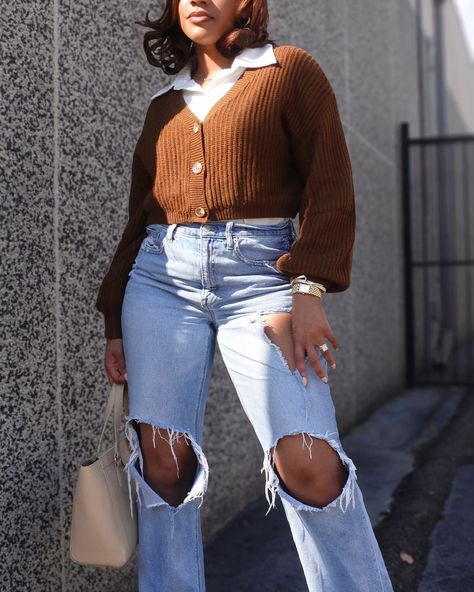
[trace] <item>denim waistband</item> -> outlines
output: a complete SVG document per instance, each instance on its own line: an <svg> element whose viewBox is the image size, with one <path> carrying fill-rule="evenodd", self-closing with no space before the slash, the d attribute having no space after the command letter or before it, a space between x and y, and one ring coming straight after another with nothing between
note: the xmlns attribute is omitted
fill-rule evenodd
<svg viewBox="0 0 474 592"><path fill-rule="evenodd" d="M290 232L294 238L295 232L293 220L289 220L272 224L257 224L253 225L249 223L235 222L234 220L226 221L208 221L205 223L191 222L193 223L157 223L149 224L145 227L151 232L160 232L164 231L170 240L176 234L199 238L206 236L220 237L224 238L232 236L264 236L269 234L285 236Z"/></svg>

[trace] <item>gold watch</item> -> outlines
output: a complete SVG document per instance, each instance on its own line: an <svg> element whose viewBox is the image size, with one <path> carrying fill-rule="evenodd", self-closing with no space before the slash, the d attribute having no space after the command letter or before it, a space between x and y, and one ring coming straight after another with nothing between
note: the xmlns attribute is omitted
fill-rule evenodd
<svg viewBox="0 0 474 592"><path fill-rule="evenodd" d="M309 281L304 274L296 277L291 281L292 289L292 294L299 293L305 294L309 294L321 298L326 291L325 286L317 282Z"/></svg>

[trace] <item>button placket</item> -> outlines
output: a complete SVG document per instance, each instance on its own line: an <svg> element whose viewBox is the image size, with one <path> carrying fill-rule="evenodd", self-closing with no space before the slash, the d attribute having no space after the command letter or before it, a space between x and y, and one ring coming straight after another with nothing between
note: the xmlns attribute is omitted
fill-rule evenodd
<svg viewBox="0 0 474 592"><path fill-rule="evenodd" d="M202 134L202 127L201 122L196 121L191 125L190 152L190 171L189 184L190 210L192 216L200 219L199 222L205 222L208 215L208 209L205 197L205 165L204 150Z"/></svg>

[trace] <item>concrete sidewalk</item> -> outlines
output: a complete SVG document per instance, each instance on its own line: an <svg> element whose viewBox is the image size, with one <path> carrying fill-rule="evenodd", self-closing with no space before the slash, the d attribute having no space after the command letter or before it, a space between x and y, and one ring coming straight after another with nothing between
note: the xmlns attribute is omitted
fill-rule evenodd
<svg viewBox="0 0 474 592"><path fill-rule="evenodd" d="M389 512L397 488L404 479L415 471L415 453L421 448L427 448L454 419L460 403L467 395L464 389L452 387L405 390L376 410L365 422L341 439L344 449L356 464L358 480L375 530ZM281 504L277 498L278 509L265 516L267 505L264 499L256 501L207 544L205 551L207 592L276 592L307 592L307 587ZM460 570L472 579L474 573L457 565L455 556L449 566L439 559L444 555L443 541L447 530L461 534L456 549L472 548L472 529L459 529L453 525L468 508L474 519L473 502L460 503L459 498L469 492L472 485L471 471L467 469L460 472L460 481L453 490L454 500L447 503L449 522L433 533L433 549L420 592L467 592L474 589L473 580L464 579L464 587L439 587L438 583L443 580L444 574L452 579L452 573ZM394 588L408 592L413 591L401 588L394 583Z"/></svg>
<svg viewBox="0 0 474 592"><path fill-rule="evenodd" d="M474 464L468 464L461 467L457 472L453 485L451 494L446 505L443 517L436 526L432 535L432 546L427 566L418 592L467 592L474 591Z"/></svg>

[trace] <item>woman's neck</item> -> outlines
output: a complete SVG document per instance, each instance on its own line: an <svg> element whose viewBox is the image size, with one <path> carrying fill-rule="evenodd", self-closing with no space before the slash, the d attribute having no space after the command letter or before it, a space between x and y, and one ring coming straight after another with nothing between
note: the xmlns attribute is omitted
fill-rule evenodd
<svg viewBox="0 0 474 592"><path fill-rule="evenodd" d="M231 67L234 58L227 58L223 56L216 50L212 52L198 48L196 48L196 53L192 56L191 69L191 75L198 83L207 81L204 79L212 79L221 69L225 69Z"/></svg>

